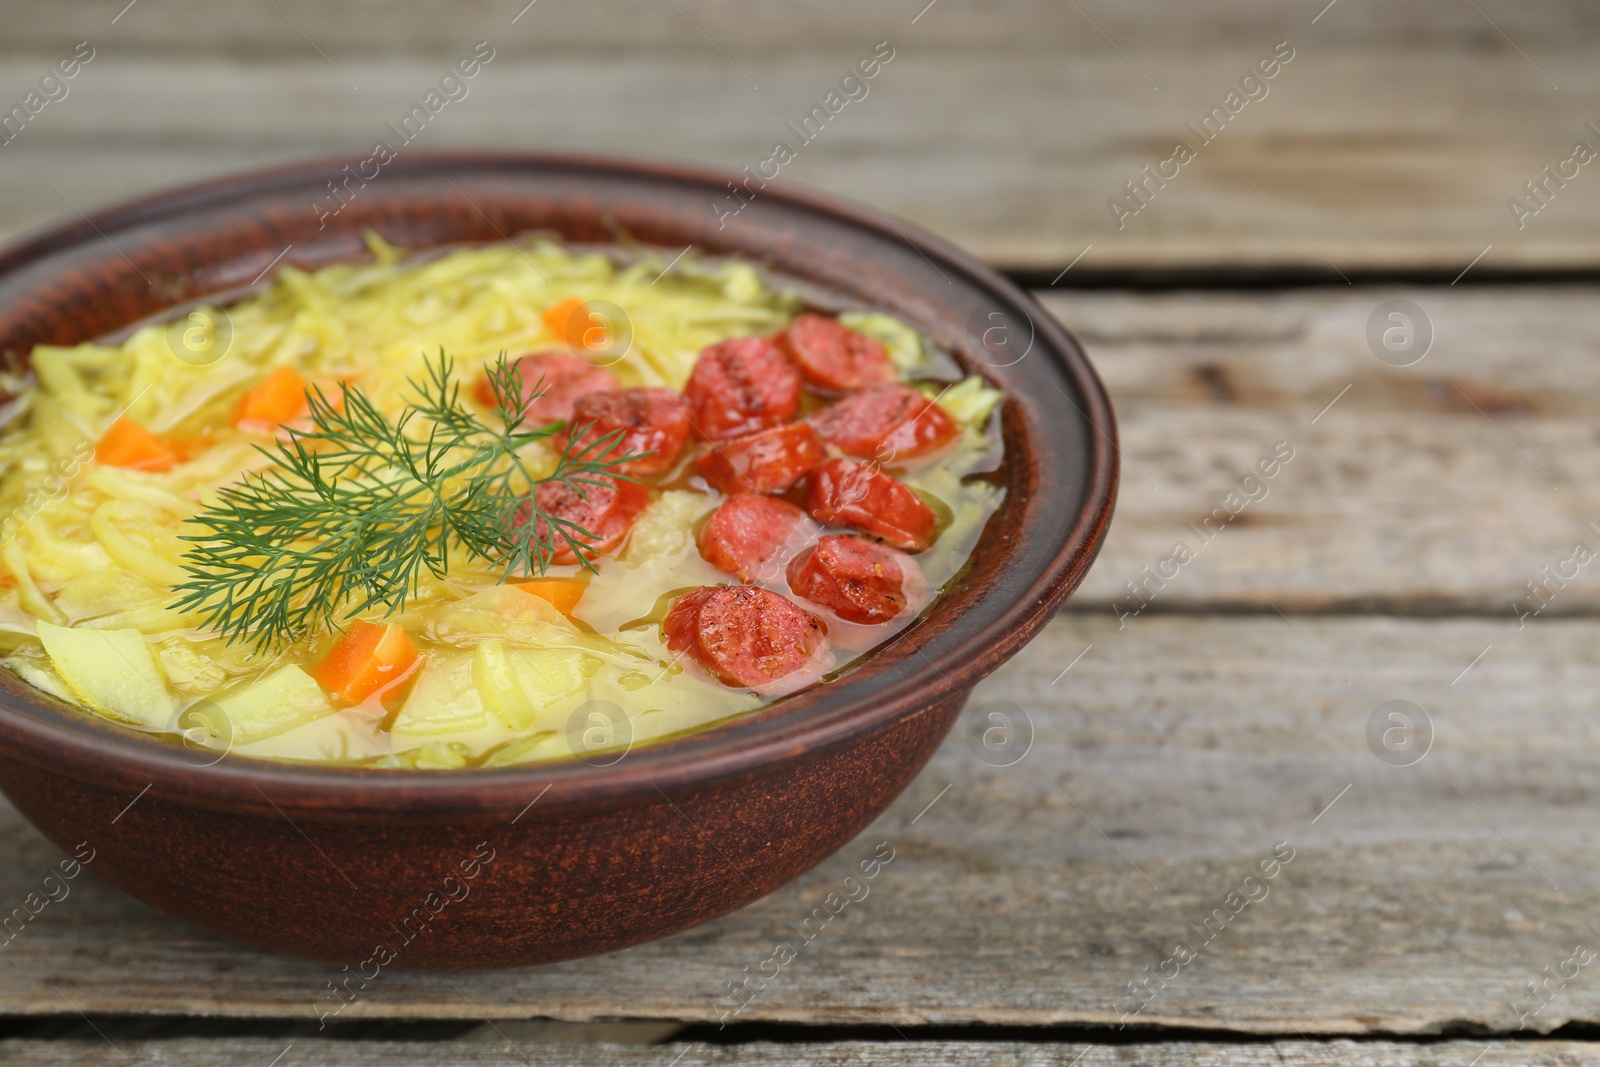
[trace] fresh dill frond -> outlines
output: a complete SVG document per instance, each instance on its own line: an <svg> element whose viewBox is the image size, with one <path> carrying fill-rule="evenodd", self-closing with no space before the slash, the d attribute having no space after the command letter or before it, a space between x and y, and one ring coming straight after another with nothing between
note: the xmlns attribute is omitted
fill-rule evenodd
<svg viewBox="0 0 1600 1067"><path fill-rule="evenodd" d="M385 616L402 610L426 576L445 577L453 550L504 567L504 573L543 573L559 543L570 547L587 567L585 548L599 538L581 525L539 510L536 494L541 485L561 482L586 499L586 489L629 478L616 470L640 454L615 454L622 434L618 429L581 445L592 426L576 426L553 471L542 478L530 471L523 447L560 432L559 421L531 429L522 425L529 404L543 392L538 386L525 396L519 368L502 353L487 372L495 399L494 411L483 417L463 406L450 357L442 349L421 382L407 380L417 398L395 419L385 416L357 386L347 385L338 403L313 386L308 392L310 429L289 428L273 448L257 447L272 465L220 490L216 502L191 520L205 532L182 536L193 544L182 560L190 578L176 586L175 610L194 613L229 642L249 639L260 652L326 630L380 606Z"/></svg>

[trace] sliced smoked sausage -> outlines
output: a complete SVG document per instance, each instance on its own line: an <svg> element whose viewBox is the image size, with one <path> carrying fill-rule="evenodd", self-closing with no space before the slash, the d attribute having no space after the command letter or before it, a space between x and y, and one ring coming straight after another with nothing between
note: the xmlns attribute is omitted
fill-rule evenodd
<svg viewBox="0 0 1600 1067"><path fill-rule="evenodd" d="M883 346L873 338L844 326L834 319L811 313L799 315L778 337L777 341L794 362L807 384L817 389L832 392L847 392L871 386L891 383L896 380L896 370Z"/></svg>
<svg viewBox="0 0 1600 1067"><path fill-rule="evenodd" d="M542 514L537 521L536 533L541 541L554 546L549 556L549 563L568 564L579 561L572 542L582 545L587 558L610 553L622 543L637 518L651 503L649 491L639 483L598 474L595 479L603 484L570 484L562 482L549 482L539 485L535 499ZM526 512L519 516L518 527L526 522ZM554 531L544 515L556 519Z"/></svg>
<svg viewBox="0 0 1600 1067"><path fill-rule="evenodd" d="M920 567L911 556L887 546L855 536L829 534L794 558L786 569L790 587L802 599L827 607L842 619L860 624L875 624L889 621L909 610L920 610L927 586Z"/></svg>
<svg viewBox="0 0 1600 1067"><path fill-rule="evenodd" d="M681 400L673 391L662 388L631 388L592 392L578 399L572 408L568 429L583 434L574 446L576 450L595 445L608 434L618 433L603 456L598 449L589 457L597 461L630 454L650 453L641 458L618 465L619 472L637 474L661 473L675 465L687 441L690 426Z"/></svg>
<svg viewBox="0 0 1600 1067"><path fill-rule="evenodd" d="M765 337L747 336L724 341L707 347L700 354L684 391L694 432L703 439L715 440L775 427L790 421L798 411L802 379L783 352Z"/></svg>
<svg viewBox="0 0 1600 1067"><path fill-rule="evenodd" d="M693 660L725 685L752 689L764 696L784 695L816 681L832 665L833 657L824 622L782 595L754 586L701 587L677 598L661 625L668 649Z"/></svg>
<svg viewBox="0 0 1600 1067"><path fill-rule="evenodd" d="M736 577L740 582L775 581L783 572L788 560L815 536L816 528L798 507L786 501L762 495L738 494L723 501L707 520L699 535L698 544L701 556L714 567Z"/></svg>
<svg viewBox="0 0 1600 1067"><path fill-rule="evenodd" d="M699 471L709 484L725 493L782 493L790 489L827 457L821 443L811 425L801 422L713 442L698 462Z"/></svg>
<svg viewBox="0 0 1600 1067"><path fill-rule="evenodd" d="M959 435L960 427L943 409L916 390L900 385L885 385L855 393L815 413L809 420L824 442L849 455L889 463L929 455L945 448Z"/></svg>
<svg viewBox="0 0 1600 1067"><path fill-rule="evenodd" d="M523 396L528 402L524 414L524 424L538 426L554 421L568 421L578 398L596 391L618 389L619 381L609 370L591 365L573 355L562 352L541 352L521 357L514 364L520 376ZM495 407L497 400L492 384L486 375L479 380L474 390L476 398L486 406Z"/></svg>
<svg viewBox="0 0 1600 1067"><path fill-rule="evenodd" d="M936 531L937 518L927 504L902 482L874 467L847 459L835 458L825 462L810 475L807 488L806 511L823 524L848 526L906 551L921 552L932 546Z"/></svg>

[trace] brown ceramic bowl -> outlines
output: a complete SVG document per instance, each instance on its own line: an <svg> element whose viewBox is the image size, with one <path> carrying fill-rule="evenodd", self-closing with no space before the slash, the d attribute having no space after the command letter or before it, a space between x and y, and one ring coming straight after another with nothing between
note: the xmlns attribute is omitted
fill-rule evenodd
<svg viewBox="0 0 1600 1067"><path fill-rule="evenodd" d="M1110 518L1117 480L1112 409L1077 343L1027 295L947 243L871 211L770 183L735 214L728 175L650 164L519 154L406 155L385 167L334 214L327 189L345 162L305 164L216 181L77 218L0 250L0 349L18 359L38 343L69 344L103 336L184 301L247 287L277 258L306 267L364 257L363 230L413 250L543 230L583 244L623 241L744 256L842 303L885 308L946 345L1005 390L1006 506L990 521L967 572L918 622L837 681L788 698L760 712L676 741L640 748L608 767L573 763L462 772L363 771L207 757L92 720L0 671L0 789L62 850L94 849L90 869L137 898L204 927L273 950L371 968L484 968L552 961L616 949L691 926L749 903L812 867L868 825L915 776L945 736L975 683L1020 649L1066 600L1092 561Z"/></svg>

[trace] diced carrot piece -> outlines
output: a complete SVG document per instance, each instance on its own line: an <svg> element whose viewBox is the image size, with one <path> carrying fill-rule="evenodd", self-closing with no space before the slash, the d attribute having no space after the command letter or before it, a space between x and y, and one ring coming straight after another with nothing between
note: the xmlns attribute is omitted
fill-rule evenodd
<svg viewBox="0 0 1600 1067"><path fill-rule="evenodd" d="M559 337L565 339L572 316L583 308L583 302L575 297L568 297L546 308L542 316L548 328Z"/></svg>
<svg viewBox="0 0 1600 1067"><path fill-rule="evenodd" d="M575 297L568 297L545 309L543 319L550 330L573 350L597 352L606 348L609 343L609 337L603 324L596 321L596 317L585 310L585 302Z"/></svg>
<svg viewBox="0 0 1600 1067"><path fill-rule="evenodd" d="M488 376L484 374L473 383L473 397L481 405L488 408L497 408L499 399Z"/></svg>
<svg viewBox="0 0 1600 1067"><path fill-rule="evenodd" d="M182 454L173 444L151 433L138 423L124 415L119 417L107 430L96 446L95 453L97 461L105 465L150 471L164 471L181 460Z"/></svg>
<svg viewBox="0 0 1600 1067"><path fill-rule="evenodd" d="M379 690L402 677L420 654L402 627L395 623L381 625L361 620L352 625L311 673L313 678L340 703L348 706L358 704Z"/></svg>
<svg viewBox="0 0 1600 1067"><path fill-rule="evenodd" d="M234 424L249 429L274 429L282 424L292 422L305 414L309 406L306 394L306 381L293 367L279 366L242 396L234 417Z"/></svg>
<svg viewBox="0 0 1600 1067"><path fill-rule="evenodd" d="M579 578L557 577L543 577L530 579L513 583L518 588L527 593L544 599L565 615L570 616L584 594L586 587L586 582Z"/></svg>

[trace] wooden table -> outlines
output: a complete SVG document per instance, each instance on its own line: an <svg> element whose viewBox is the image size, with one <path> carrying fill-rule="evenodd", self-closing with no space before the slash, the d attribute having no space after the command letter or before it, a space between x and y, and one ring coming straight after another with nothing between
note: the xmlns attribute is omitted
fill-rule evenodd
<svg viewBox="0 0 1600 1067"><path fill-rule="evenodd" d="M1595 17L1579 4L1378 5L1371 0L1113 5L1104 0L770 5L693 0L653 4L326 5L289 0L222 11L194 0L87 0L74 6L5 4L0 103L13 98L79 39L97 50L70 89L0 151L0 228L11 233L107 200L259 162L361 150L476 39L491 41L496 57L426 133L426 144L543 146L750 164L858 58L888 39L896 57L784 174L924 223L1031 283L1092 354L1122 421L1123 491L1108 545L1078 598L1032 647L988 681L929 769L878 823L821 867L745 911L655 944L553 967L484 974L393 974L320 1033L315 1018L331 969L252 951L165 918L89 877L22 930L0 954L1 1063L707 1064L1483 1064L1600 1062L1592 1028L1600 1013L1600 867L1591 812L1600 792L1600 564L1576 562L1575 545L1600 552L1599 165L1526 193L1582 139L1599 149ZM1108 203L1281 40L1295 57L1118 230ZM872 888L737 1013L727 993L880 841L896 856ZM58 854L8 810L0 813L0 905L21 905ZM1032 746L1010 767L978 760L966 728L997 706L1026 714ZM1433 335L1420 362L1368 342L1389 301L1410 300ZM1293 455L1268 482L1240 482L1274 447ZM1218 535L1196 530L1237 490L1245 502ZM1539 208L1518 227L1510 197Z"/></svg>

